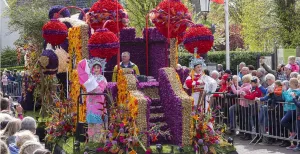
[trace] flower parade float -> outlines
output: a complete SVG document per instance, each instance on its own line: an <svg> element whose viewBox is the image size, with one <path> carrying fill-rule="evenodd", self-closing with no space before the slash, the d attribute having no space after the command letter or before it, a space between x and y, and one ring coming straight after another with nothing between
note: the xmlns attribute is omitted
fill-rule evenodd
<svg viewBox="0 0 300 154"><path fill-rule="evenodd" d="M50 44L37 59L42 74L36 75L37 80L41 75L48 79L46 90L39 92L49 98L41 104L46 111L48 118L46 125L47 134L45 140L54 153L61 151L68 153L110 153L114 154L159 153L228 153L233 146L227 143L224 137L224 127L215 124L214 119L216 109L212 109L210 113L197 112L193 111L193 99L182 89L182 84L189 73L189 69L178 71L174 69L177 65L177 47L182 41L187 50L201 49L198 54L200 55L209 51L212 45L213 36L205 27L193 24L191 20L191 16L186 7L178 0L163 0L148 16L157 28L145 28L143 38L135 37L135 28L125 28L128 23L128 17L125 9L115 0L100 0L93 4L90 10L86 14L78 7L62 7L53 14L50 21L42 29L45 40ZM105 96L104 100L98 103L107 104L102 107L107 109L107 113L98 117L106 122L97 130L99 134L97 141L90 139L89 123L88 118L90 99L94 99L97 95ZM119 63L120 52L129 51L133 60L141 69L141 73L149 76L138 77L130 73L130 70L118 69L117 82L110 82L110 73L114 66ZM88 81L82 82L82 70L86 72L88 80L94 78L90 76L106 78L108 82L99 92L100 82L87 86ZM68 16L61 15L68 8L78 8L86 21ZM65 86L66 92L59 88L55 77L56 73L66 73ZM88 66L92 63L99 64L95 60L101 61L101 70L104 74L98 76L88 74L94 71L94 65ZM169 55L165 53L169 48L172 61L166 65ZM96 91L89 88L95 85L97 86ZM83 60L87 64L82 66ZM91 109L96 113L98 109ZM82 69L77 68L81 65Z"/></svg>

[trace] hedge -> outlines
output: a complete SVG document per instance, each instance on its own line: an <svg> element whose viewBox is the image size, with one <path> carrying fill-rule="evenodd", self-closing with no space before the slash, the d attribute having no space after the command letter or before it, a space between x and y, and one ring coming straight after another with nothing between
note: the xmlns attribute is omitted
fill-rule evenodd
<svg viewBox="0 0 300 154"><path fill-rule="evenodd" d="M12 67L0 68L0 71L4 71L5 69L8 70L12 71L16 69L16 70L21 71L25 69L25 67L23 66L16 66Z"/></svg>
<svg viewBox="0 0 300 154"><path fill-rule="evenodd" d="M248 65L252 65L257 68L258 68L257 63L258 63L257 58L260 56L269 56L273 54L273 52L266 52L248 51L230 51L230 67L231 71L236 72L237 66L241 62L245 62L247 66ZM209 52L208 54L208 58L211 63L213 63L222 64L225 69L226 67L226 52L224 51L218 51L216 52ZM183 50L182 49L179 53L179 64L181 64L183 66L189 66L189 64L190 60L193 55Z"/></svg>

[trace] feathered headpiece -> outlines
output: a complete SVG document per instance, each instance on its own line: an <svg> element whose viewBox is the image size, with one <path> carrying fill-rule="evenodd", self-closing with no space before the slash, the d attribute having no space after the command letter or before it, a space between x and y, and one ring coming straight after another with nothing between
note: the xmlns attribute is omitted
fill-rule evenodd
<svg viewBox="0 0 300 154"><path fill-rule="evenodd" d="M93 58L88 60L89 66L92 70L93 66L97 64L101 66L102 70L105 70L105 66L107 62L106 63L106 59L103 59L96 57Z"/></svg>
<svg viewBox="0 0 300 154"><path fill-rule="evenodd" d="M204 62L205 60L201 57L198 56L197 51L199 49L195 48L194 51L194 57L191 58L190 67L190 68L194 68L194 66L199 65L203 66L201 67L206 67L206 64Z"/></svg>

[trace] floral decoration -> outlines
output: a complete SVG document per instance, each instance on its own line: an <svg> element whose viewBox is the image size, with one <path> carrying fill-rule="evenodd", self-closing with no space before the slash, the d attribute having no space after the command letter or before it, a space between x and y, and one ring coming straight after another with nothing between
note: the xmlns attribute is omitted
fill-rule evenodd
<svg viewBox="0 0 300 154"><path fill-rule="evenodd" d="M134 128L135 132L133 133L137 134L140 131L147 131L148 127L148 123L149 119L148 118L150 113L147 107L148 105L148 101L149 101L141 92L137 90L137 80L135 76L131 74L124 74L123 70L121 68L118 73L118 80L117 84L118 88L118 105L124 106L124 104L127 108L129 112L129 118L135 123ZM141 141L144 145L148 145L148 141L147 136L141 138Z"/></svg>
<svg viewBox="0 0 300 154"><path fill-rule="evenodd" d="M52 19L44 25L42 29L43 33L43 38L52 45L55 46L60 44L64 42L68 35L68 31L67 26L58 20L56 19Z"/></svg>
<svg viewBox="0 0 300 154"><path fill-rule="evenodd" d="M104 146L100 147L95 150L98 154L99 153L103 152L116 154L117 153L122 153L137 154L137 150L136 152L137 147L141 146L145 151L148 151L145 153L152 153L146 147L146 146L143 141L143 138L147 136L153 136L153 138L157 138L157 134L156 130L158 130L159 126L155 126L151 129L147 130L142 130L137 127L138 124L136 120L131 117L131 111L128 110L128 106L124 105L121 105L114 101L111 106L110 111L110 123L108 127L108 130L103 132L103 136L102 138L104 142ZM148 103L150 100L144 97L143 97ZM137 100L131 100L134 102Z"/></svg>
<svg viewBox="0 0 300 154"><path fill-rule="evenodd" d="M70 137L73 137L74 134L76 129L75 130L76 120L76 112L73 112L72 107L73 109L74 102L73 104L72 100L68 99L69 100L64 100L62 101L58 100L54 102L55 107L53 105L51 109L49 108L48 110L51 116L51 120L49 120L46 124L46 128L47 134L45 139L49 142L54 143L58 143L58 141L62 139L65 140Z"/></svg>
<svg viewBox="0 0 300 154"><path fill-rule="evenodd" d="M183 43L185 47L190 53L194 54L194 50L197 46L198 50L197 51L198 55L202 55L207 53L211 48L213 46L214 38L210 29L200 24L196 25L194 25L186 31L183 40L184 40Z"/></svg>
<svg viewBox="0 0 300 154"><path fill-rule="evenodd" d="M49 49L47 49L43 51L39 59L39 63L41 66L44 74L48 75L52 75L57 73L58 71L58 65L59 63L58 58L54 51L55 50Z"/></svg>
<svg viewBox="0 0 300 154"><path fill-rule="evenodd" d="M103 26L106 21L110 20L107 24L105 28L109 29L112 32L116 34L117 33L123 28L127 26L129 22L128 16L126 11L118 1L114 0L100 0L93 4L93 5L87 14L87 23L91 25L91 27L95 30L99 29L104 28Z"/></svg>
<svg viewBox="0 0 300 154"><path fill-rule="evenodd" d="M165 109L173 109L171 110L165 110L166 121L170 127L172 138L173 144L186 146L187 145L191 145L192 137L190 133L191 129L192 120L190 114L192 111L192 105L193 101L192 97L188 96L184 91L179 77L173 68L163 68L159 70L160 96L162 102L165 102L162 104Z"/></svg>
<svg viewBox="0 0 300 154"><path fill-rule="evenodd" d="M59 61L58 68L58 73L66 72L68 69L68 65L70 64L68 64L70 60L69 54L62 48L58 48L54 51L58 58L58 63Z"/></svg>
<svg viewBox="0 0 300 154"><path fill-rule="evenodd" d="M49 19L53 19L59 11L65 7L66 6L59 5L55 5L51 7L49 11L49 17L48 15ZM70 11L67 9L66 9L60 13L60 16L65 17L70 17Z"/></svg>
<svg viewBox="0 0 300 154"><path fill-rule="evenodd" d="M193 145L196 152L197 153L213 154L220 153L228 153L227 151L223 151L229 149L224 147L228 146L233 152L235 148L231 145L225 140L223 135L226 128L226 125L220 125L215 123L215 118L217 114L221 114L220 113L221 106L216 106L215 110L210 110L206 113L200 112L198 112L202 110L200 108L192 113L191 116L193 120L191 134L193 134Z"/></svg>
<svg viewBox="0 0 300 154"><path fill-rule="evenodd" d="M115 34L111 32L108 29L104 28L106 29L99 29L93 34L89 40L88 44L89 52L91 57L98 57L100 58L109 60L112 57L117 54L120 47L119 39L118 38Z"/></svg>
<svg viewBox="0 0 300 154"><path fill-rule="evenodd" d="M178 35L182 33L186 30L187 26L186 23L182 23L178 21L187 20L191 20L191 15L188 11L188 9L184 4L179 1L181 0L163 0L155 9L151 11L150 16L150 18L152 22L156 27L161 34L162 34L167 38L174 38L178 37ZM170 30L170 37L168 34L168 30ZM172 29L170 28L173 27Z"/></svg>
<svg viewBox="0 0 300 154"><path fill-rule="evenodd" d="M82 38L87 36L82 36L82 35L81 31L83 26L75 26L77 27L70 28L69 31L69 54L72 60L73 61L69 63L69 68L68 66L69 71L70 91L69 96L75 104L79 103L78 101L78 97L80 94L80 89L84 89L79 83L79 79L78 74L76 68L79 62L83 59L82 46ZM85 96L82 103L82 104L79 105L79 117L80 117L79 121L81 122L85 122L86 118L86 105ZM76 105L73 109L75 111L77 111ZM87 35L89 34L84 34Z"/></svg>

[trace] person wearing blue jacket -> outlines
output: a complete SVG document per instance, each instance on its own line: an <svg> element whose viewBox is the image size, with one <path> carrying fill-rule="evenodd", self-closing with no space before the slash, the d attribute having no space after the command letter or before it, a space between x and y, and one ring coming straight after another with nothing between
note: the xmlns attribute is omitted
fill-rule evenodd
<svg viewBox="0 0 300 154"><path fill-rule="evenodd" d="M300 91L298 88L298 86L299 84L297 79L292 78L289 82L290 87L291 88L286 91L282 93L283 100L286 102L283 107L284 112L285 114L283 118L281 120L280 124L286 128L291 132L290 135L289 139L294 139L296 135L295 129L293 127L293 122L296 121L296 108L297 108L294 102L292 95L295 94L296 96L300 96ZM287 147L288 150L293 149L297 146L292 144L291 146Z"/></svg>
<svg viewBox="0 0 300 154"><path fill-rule="evenodd" d="M297 136L299 139L300 135L300 98L298 94L298 96L294 93L290 94L292 95L295 106L296 104L297 110L297 130L296 128L297 132ZM300 151L300 143L298 143L298 145L292 150L296 151Z"/></svg>

